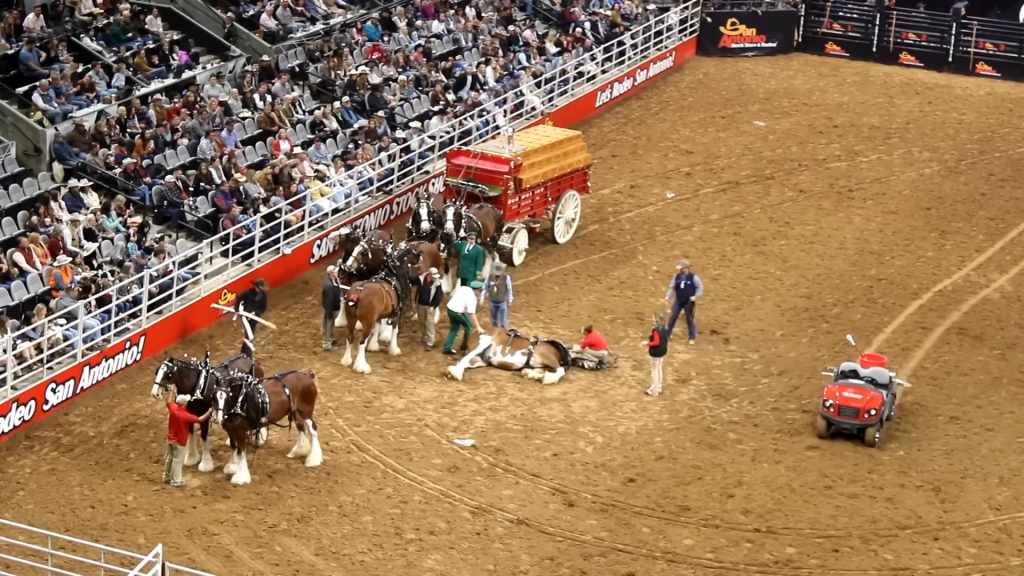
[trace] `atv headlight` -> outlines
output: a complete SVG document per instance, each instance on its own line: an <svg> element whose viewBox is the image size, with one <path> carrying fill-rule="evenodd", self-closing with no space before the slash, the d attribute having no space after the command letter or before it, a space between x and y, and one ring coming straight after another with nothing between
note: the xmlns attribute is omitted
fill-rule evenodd
<svg viewBox="0 0 1024 576"><path fill-rule="evenodd" d="M834 412L835 402L831 399L824 399L823 402L823 407L827 410L831 412Z"/></svg>
<svg viewBox="0 0 1024 576"><path fill-rule="evenodd" d="M878 409L872 408L865 413L865 418L873 418L878 413Z"/></svg>

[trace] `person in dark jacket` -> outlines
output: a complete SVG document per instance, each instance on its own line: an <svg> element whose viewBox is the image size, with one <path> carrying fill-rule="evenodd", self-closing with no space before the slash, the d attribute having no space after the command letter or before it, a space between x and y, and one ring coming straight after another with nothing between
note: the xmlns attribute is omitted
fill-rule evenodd
<svg viewBox="0 0 1024 576"><path fill-rule="evenodd" d="M322 347L324 351L335 351L334 338L335 321L341 308L342 290L337 267L329 265L322 291L322 305L323 311L321 323L322 341Z"/></svg>
<svg viewBox="0 0 1024 576"><path fill-rule="evenodd" d="M649 339L641 344L648 347L651 360L651 386L645 393L652 396L659 396L662 390L663 376L663 361L667 353L667 349L670 332L665 325L664 313L655 313L654 318L654 325Z"/></svg>
<svg viewBox="0 0 1024 576"><path fill-rule="evenodd" d="M421 277L417 276L410 278L410 284L418 286L417 297L417 316L421 333L421 343L425 345L427 352L434 347L436 322L439 314L438 310L444 295L440 280L440 274L436 268L431 267L428 272Z"/></svg>
<svg viewBox="0 0 1024 576"><path fill-rule="evenodd" d="M253 282L253 286L245 290L237 296L234 308L237 311L242 310L250 314L260 317L266 312L267 306L267 293L269 290L269 286L267 282L261 278L259 278ZM248 338L248 334L243 332L243 338L242 353L251 358L253 357L253 351L245 342ZM251 321L243 318L244 321L248 323L254 339L259 322Z"/></svg>
<svg viewBox="0 0 1024 576"><path fill-rule="evenodd" d="M695 308L697 298L701 297L703 293L703 284L700 278L692 271L690 261L682 260L676 266L677 273L675 274L666 294L666 301L674 299L671 315L668 324L668 335L672 335L676 322L681 312L685 312L685 317L688 329L689 343L694 344L696 339Z"/></svg>

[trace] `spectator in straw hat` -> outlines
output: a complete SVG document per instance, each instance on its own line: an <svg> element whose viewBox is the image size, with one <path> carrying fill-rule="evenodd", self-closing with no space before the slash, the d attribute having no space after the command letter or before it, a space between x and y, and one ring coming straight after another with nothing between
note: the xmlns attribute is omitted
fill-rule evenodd
<svg viewBox="0 0 1024 576"><path fill-rule="evenodd" d="M410 278L412 285L418 285L417 296L417 306L416 313L421 332L421 343L425 346L427 351L431 350L434 346L436 334L436 324L438 313L438 308L442 301L444 293L440 283L440 274L436 268L431 267L426 274Z"/></svg>
<svg viewBox="0 0 1024 576"><path fill-rule="evenodd" d="M342 288L338 275L338 270L336 266L329 266L322 290L322 304L323 312L321 321L322 347L323 351L335 351L334 338L335 321L341 309Z"/></svg>
<svg viewBox="0 0 1024 576"><path fill-rule="evenodd" d="M681 312L685 312L685 316L688 329L689 343L694 345L696 337L695 312L696 299L703 295L703 284L700 278L692 271L690 262L686 260L681 260L676 267L677 272L673 278L665 297L666 301L674 299L672 310L667 329L670 338L677 320Z"/></svg>

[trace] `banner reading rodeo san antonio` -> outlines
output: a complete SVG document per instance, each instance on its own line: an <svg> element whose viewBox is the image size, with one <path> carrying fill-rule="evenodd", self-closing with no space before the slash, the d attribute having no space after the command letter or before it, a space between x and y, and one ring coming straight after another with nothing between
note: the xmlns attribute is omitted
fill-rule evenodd
<svg viewBox="0 0 1024 576"><path fill-rule="evenodd" d="M698 54L711 56L752 56L790 53L795 50L796 32L799 25L799 13L793 9L765 10L759 13L748 11L707 11L702 14L700 33L698 39Z"/></svg>

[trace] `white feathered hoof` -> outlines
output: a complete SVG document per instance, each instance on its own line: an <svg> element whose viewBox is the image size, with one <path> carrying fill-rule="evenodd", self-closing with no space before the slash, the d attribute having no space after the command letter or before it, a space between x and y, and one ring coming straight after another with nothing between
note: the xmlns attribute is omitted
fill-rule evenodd
<svg viewBox="0 0 1024 576"><path fill-rule="evenodd" d="M223 469L223 473L227 475L233 475L237 473L238 470L237 459L238 461L237 454L233 451L231 456L229 460L225 465Z"/></svg>
<svg viewBox="0 0 1024 576"><path fill-rule="evenodd" d="M232 484L237 486L250 484L251 480L246 457L244 452L238 457L238 471L232 476L231 481Z"/></svg>
<svg viewBox="0 0 1024 576"><path fill-rule="evenodd" d="M257 435L255 443L256 447L262 447L266 445L268 439L269 433L268 428L261 428Z"/></svg>
<svg viewBox="0 0 1024 576"><path fill-rule="evenodd" d="M560 367L554 372L546 372L543 374L542 383L548 385L557 384L565 373L564 369Z"/></svg>
<svg viewBox="0 0 1024 576"><path fill-rule="evenodd" d="M306 438L306 434L303 432L299 432L298 437L295 444L287 456L289 458L304 458L309 454L310 450Z"/></svg>
<svg viewBox="0 0 1024 576"><path fill-rule="evenodd" d="M447 374L451 377L458 381L462 381L464 373L464 368L458 365L454 365L447 368Z"/></svg>
<svg viewBox="0 0 1024 576"><path fill-rule="evenodd" d="M316 467L322 464L323 460L323 457L318 437L318 433L314 430L313 431L312 423L307 423L307 429L311 437L311 448L308 455L305 460L305 467Z"/></svg>
<svg viewBox="0 0 1024 576"><path fill-rule="evenodd" d="M354 371L360 374L366 375L371 373L371 367L366 360L358 357L353 366Z"/></svg>
<svg viewBox="0 0 1024 576"><path fill-rule="evenodd" d="M342 358L340 362L342 366L348 367L352 365L353 363L351 348L351 343L346 342L346 348L345 353Z"/></svg>
<svg viewBox="0 0 1024 576"><path fill-rule="evenodd" d="M208 438L207 440L203 442L202 458L197 469L201 472L206 473L212 472L215 468L210 449L210 443Z"/></svg>

